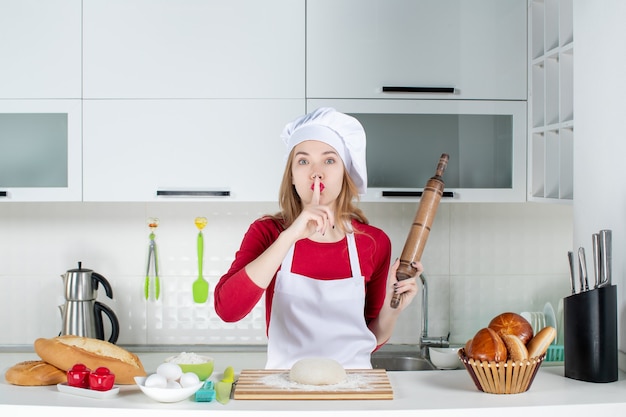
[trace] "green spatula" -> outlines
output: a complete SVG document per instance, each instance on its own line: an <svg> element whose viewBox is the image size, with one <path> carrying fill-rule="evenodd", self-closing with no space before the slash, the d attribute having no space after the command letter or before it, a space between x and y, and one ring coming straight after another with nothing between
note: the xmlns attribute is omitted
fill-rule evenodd
<svg viewBox="0 0 626 417"><path fill-rule="evenodd" d="M198 267L198 277L193 283L192 291L193 293L194 302L199 303L204 303L208 300L209 284L203 277L203 238L202 229L207 225L207 219L203 217L197 217L194 222L199 231L197 239Z"/></svg>

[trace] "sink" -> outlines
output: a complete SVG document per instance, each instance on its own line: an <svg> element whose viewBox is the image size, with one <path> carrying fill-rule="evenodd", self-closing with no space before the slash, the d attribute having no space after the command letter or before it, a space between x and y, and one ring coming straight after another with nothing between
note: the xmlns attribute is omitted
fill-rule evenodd
<svg viewBox="0 0 626 417"><path fill-rule="evenodd" d="M374 369L384 369L388 371L412 371L433 370L437 368L428 360L420 356L413 354L385 353L380 353L378 354L374 353L371 358L371 362Z"/></svg>

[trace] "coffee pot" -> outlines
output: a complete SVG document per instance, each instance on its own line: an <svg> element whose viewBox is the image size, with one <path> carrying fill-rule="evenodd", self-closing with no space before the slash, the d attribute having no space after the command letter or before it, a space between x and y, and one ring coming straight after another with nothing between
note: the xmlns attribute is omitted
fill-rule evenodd
<svg viewBox="0 0 626 417"><path fill-rule="evenodd" d="M113 298L112 289L108 281L101 275L90 269L81 268L81 262L78 262L78 268L69 270L61 276L64 283L64 292L66 303L59 306L62 318L62 326L61 335L74 335L105 340L104 331L103 314L107 316L111 324L111 334L107 341L115 344L119 335L119 323L115 314L108 306L96 301L98 287L100 283L105 291L108 298Z"/></svg>

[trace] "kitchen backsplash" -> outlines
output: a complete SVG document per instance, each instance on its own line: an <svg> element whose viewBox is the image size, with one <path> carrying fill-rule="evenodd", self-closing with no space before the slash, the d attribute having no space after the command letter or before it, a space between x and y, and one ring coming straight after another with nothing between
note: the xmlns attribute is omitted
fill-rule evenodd
<svg viewBox="0 0 626 417"><path fill-rule="evenodd" d="M220 277L228 268L249 224L260 215L277 211L277 205L211 202L166 202L162 203L0 203L0 346L30 346L37 337L54 337L60 332L61 318L58 306L64 303L61 275L78 264L104 275L114 289L112 301L101 290L98 300L114 310L120 322L119 345L199 344L208 345L265 344L265 315L262 301L243 321L224 324L214 312L212 295L205 304L194 304L191 291L192 283L197 277L196 237L195 216L208 217L208 223L204 230L204 275L213 290ZM435 336L451 334L451 342L463 343L495 315L504 311L542 311L546 301L556 305L561 298L568 295L569 282L566 255L572 244L572 207L567 205L532 204L451 204L441 203L423 258L429 293L429 334ZM362 203L371 223L386 231L392 239L394 256L399 256L418 205L408 203ZM146 224L148 217L159 217L160 224L155 233L159 256L161 298L145 300L144 285L150 231ZM402 316L390 343L417 343L419 339L421 299L419 295Z"/></svg>

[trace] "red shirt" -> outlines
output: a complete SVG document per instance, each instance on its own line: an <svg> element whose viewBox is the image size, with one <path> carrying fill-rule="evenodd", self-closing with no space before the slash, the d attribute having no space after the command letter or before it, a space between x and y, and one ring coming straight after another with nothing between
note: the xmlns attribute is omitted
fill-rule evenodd
<svg viewBox="0 0 626 417"><path fill-rule="evenodd" d="M255 221L249 228L244 237L240 248L229 270L220 280L214 290L215 309L219 317L226 322L235 322L245 317L258 302L266 291L266 329L269 324L276 274L266 290L256 285L246 273L245 266L255 259L275 241L282 230L282 226L276 220L269 218L263 218ZM362 273L365 278L366 295L364 316L367 323L377 317L384 301L386 290L387 275L390 266L391 246L390 239L381 229L352 220L352 226L355 232L355 239ZM318 243L305 238L296 242L291 272L316 279L326 280L348 278L352 276L348 254L347 241L345 237L341 240L333 243Z"/></svg>

